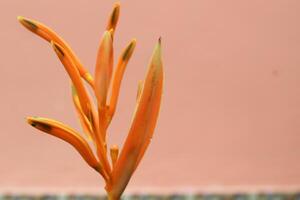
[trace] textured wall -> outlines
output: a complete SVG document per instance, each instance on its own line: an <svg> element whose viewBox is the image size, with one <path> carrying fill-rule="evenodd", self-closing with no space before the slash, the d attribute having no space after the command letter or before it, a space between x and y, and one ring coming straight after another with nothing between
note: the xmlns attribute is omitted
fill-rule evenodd
<svg viewBox="0 0 300 200"><path fill-rule="evenodd" d="M187 1L155 0L150 1L124 0L122 4L121 17L115 40L116 55L133 36L138 40L136 51L129 65L124 78L117 114L110 129L111 143L121 144L128 130L131 116L133 111L138 80L143 78L150 55L158 37L162 36L163 40L165 71L165 89L161 113L154 139L144 159L130 183L130 187L149 187L153 186L162 188L175 187L221 185L300 185L300 40L300 1L296 0L191 0ZM50 26L66 39L90 71L93 71L98 43L104 29L113 1L95 0L78 0L74 1L48 0L1 0L0 63L1 112L0 119L0 187L101 187L103 183L99 176L85 164L78 154L68 145L57 139L41 133L27 125L24 118L29 115L45 116L57 119L79 129L71 101L69 80L63 68L48 44L26 30L17 23L16 16L21 15L36 19Z"/></svg>

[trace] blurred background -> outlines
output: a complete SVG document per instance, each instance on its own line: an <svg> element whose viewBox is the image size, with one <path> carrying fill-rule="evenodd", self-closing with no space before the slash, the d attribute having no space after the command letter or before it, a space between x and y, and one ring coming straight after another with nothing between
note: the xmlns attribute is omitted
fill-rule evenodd
<svg viewBox="0 0 300 200"><path fill-rule="evenodd" d="M144 191L148 188L173 191L194 188L198 189L213 188L221 189L235 188L268 190L275 187L279 190L298 189L300 185L300 32L300 1L296 0L215 0L159 1L121 0L121 15L114 42L116 57L132 38L137 38L137 47L124 75L117 112L109 130L109 144L117 144L121 146L128 132L134 107L138 81L144 78L148 62L157 39L162 36L165 79L163 100L159 119L152 142L143 160L129 183L128 188ZM63 190L68 188L100 191L104 184L100 176L89 167L71 146L58 139L33 129L25 121L26 116L41 116L57 119L81 131L71 99L70 81L63 67L48 43L27 30L18 23L16 17L20 15L37 20L49 26L67 41L90 72L94 72L95 61L100 38L104 30L114 2L109 0L65 0L0 0L1 29L0 34L1 51L0 68L1 99L0 134L0 191L22 191L38 189L49 191Z"/></svg>

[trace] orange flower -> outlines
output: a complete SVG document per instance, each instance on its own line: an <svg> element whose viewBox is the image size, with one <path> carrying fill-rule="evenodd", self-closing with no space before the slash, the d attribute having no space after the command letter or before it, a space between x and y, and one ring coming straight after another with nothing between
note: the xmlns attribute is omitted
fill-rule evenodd
<svg viewBox="0 0 300 200"><path fill-rule="evenodd" d="M80 134L71 128L57 121L50 119L38 117L28 117L27 122L34 127L44 132L57 137L71 144L80 154L86 162L104 178L109 199L119 199L142 158L151 140L155 127L159 112L162 93L163 81L163 68L161 56L161 38L158 42L152 55L145 80L139 82L138 92L136 106L130 130L119 156L119 149L117 145L111 145L110 150L111 163L108 159L106 137L106 132L115 113L119 94L120 87L124 72L136 46L136 41L134 38L123 51L118 60L115 71L113 68L113 36L115 32L118 21L120 10L120 4L116 3L110 16L107 26L100 43L97 59L94 77L86 70L67 43L52 30L46 26L39 22L21 17L17 17L21 24L34 33L49 42L66 70L72 82L72 94L73 102L83 129L84 135ZM96 107L93 103L84 85L83 80L85 80L93 89L97 102ZM96 154L89 145L88 141L92 142L96 149ZM107 99L110 91L111 97Z"/></svg>

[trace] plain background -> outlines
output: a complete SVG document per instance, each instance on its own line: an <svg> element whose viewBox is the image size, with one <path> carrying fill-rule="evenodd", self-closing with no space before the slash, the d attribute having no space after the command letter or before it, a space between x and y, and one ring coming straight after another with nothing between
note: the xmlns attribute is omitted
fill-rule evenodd
<svg viewBox="0 0 300 200"><path fill-rule="evenodd" d="M164 93L162 107L154 138L141 164L131 180L129 187L202 187L212 185L230 186L235 185L276 185L283 186L300 185L300 22L300 0L191 0L187 1L155 0L150 1L122 0L121 15L115 38L115 55L119 54L131 38L137 38L137 47L126 71L122 85L117 113L109 130L110 144L115 143L121 145L128 131L134 106L138 80L143 79L145 75L147 64L157 39L162 35L165 76ZM52 28L68 42L92 74L99 42L114 1L94 0L63 1L59 0L1 0L0 62L1 86L0 123L0 187L103 187L102 179L92 170L86 164L71 146L51 136L41 133L26 124L25 117L33 115L54 118L80 130L71 99L70 82L62 66L49 44L28 31L18 23L16 17L20 15L39 20Z"/></svg>

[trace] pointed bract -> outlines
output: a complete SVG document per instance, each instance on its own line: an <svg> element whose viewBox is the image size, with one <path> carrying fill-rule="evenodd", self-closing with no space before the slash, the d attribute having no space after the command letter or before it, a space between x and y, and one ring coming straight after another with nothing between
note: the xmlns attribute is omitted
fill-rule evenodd
<svg viewBox="0 0 300 200"><path fill-rule="evenodd" d="M53 41L63 47L65 50L67 52L77 68L81 76L93 87L93 78L91 75L83 65L67 43L60 37L51 29L45 25L37 21L25 18L21 16L18 16L18 19L21 24L29 30L49 42Z"/></svg>
<svg viewBox="0 0 300 200"><path fill-rule="evenodd" d="M67 54L62 47L57 44L53 42L51 42L52 45L56 53L63 64L70 77L78 95L78 100L79 98L80 105L85 115L91 123L93 130L96 134L94 136L96 141L94 141L97 145L97 153L101 162L102 162L106 173L108 173L110 169L108 166L108 161L106 157L105 148L105 142L102 137L98 134L99 130L98 123L94 120L98 119L92 105L86 90L80 77L77 69L72 62Z"/></svg>
<svg viewBox="0 0 300 200"><path fill-rule="evenodd" d="M147 147L150 142L156 123L159 111L162 93L163 77L163 68L161 58L161 46L160 39L155 48L149 65L147 74L141 94L139 99L137 103L137 107L133 121L128 135L118 160L112 173L112 189L108 192L115 198L119 198L129 181L136 167L144 153Z"/></svg>
<svg viewBox="0 0 300 200"><path fill-rule="evenodd" d="M134 38L123 51L119 58L117 66L113 76L112 88L111 92L111 96L109 104L108 123L106 126L108 126L115 112L119 94L119 92L124 72L129 61L134 51L136 45L136 41Z"/></svg>
<svg viewBox="0 0 300 200"><path fill-rule="evenodd" d="M113 60L113 50L111 33L109 31L105 31L105 32L100 43L100 46L98 52L95 71L95 94L97 99L98 105L98 109L99 121L100 129L102 136L103 139L105 139L105 133L104 131L107 119L106 120L107 109L106 102L112 74Z"/></svg>
<svg viewBox="0 0 300 200"><path fill-rule="evenodd" d="M89 141L96 141L95 138L93 131L92 125L91 124L87 117L85 115L81 108L77 92L73 84L72 87L72 97L75 108L81 125L84 133Z"/></svg>
<svg viewBox="0 0 300 200"><path fill-rule="evenodd" d="M69 55L65 50L65 49L58 44L52 41L51 44L53 48L66 70L77 92L81 107L84 113L87 117L90 116L91 110L92 109L91 102L89 98L86 90L82 81L79 73L75 65Z"/></svg>
<svg viewBox="0 0 300 200"><path fill-rule="evenodd" d="M106 178L107 178L107 176L103 170L103 168L101 165L94 156L92 151L88 144L82 136L81 136L75 131L69 127L59 122L52 119L37 117L27 117L27 122L32 126L44 132L57 137L67 142L73 146L80 154L89 165L100 173Z"/></svg>

